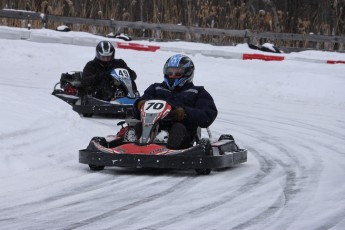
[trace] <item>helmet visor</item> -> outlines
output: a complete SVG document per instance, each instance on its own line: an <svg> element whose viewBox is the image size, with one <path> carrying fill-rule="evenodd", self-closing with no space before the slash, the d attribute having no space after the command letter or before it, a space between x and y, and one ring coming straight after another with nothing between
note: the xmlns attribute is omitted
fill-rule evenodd
<svg viewBox="0 0 345 230"><path fill-rule="evenodd" d="M169 78L176 79L177 77L177 79L182 77L184 73L185 69L184 68L172 67L168 67L165 74L168 75Z"/></svg>
<svg viewBox="0 0 345 230"><path fill-rule="evenodd" d="M100 55L99 57L99 61L100 60L104 62L108 62L112 60L112 56L111 55L109 56L104 56Z"/></svg>

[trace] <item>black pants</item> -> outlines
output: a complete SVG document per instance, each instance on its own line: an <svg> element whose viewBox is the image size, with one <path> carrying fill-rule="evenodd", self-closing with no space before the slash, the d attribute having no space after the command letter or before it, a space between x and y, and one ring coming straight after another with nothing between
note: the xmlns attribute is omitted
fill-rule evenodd
<svg viewBox="0 0 345 230"><path fill-rule="evenodd" d="M192 143L192 139L189 133L184 125L180 123L177 122L172 124L168 130L169 136L167 144L167 148L175 150L188 148L191 147ZM141 137L142 129L142 124L143 123L139 122L134 127L136 135L137 135L138 139ZM164 124L166 125L163 125L163 130L167 130L165 129L168 128L168 125Z"/></svg>
<svg viewBox="0 0 345 230"><path fill-rule="evenodd" d="M192 140L186 128L183 124L179 123L174 123L170 129L169 132L169 136L167 146L170 149L178 150L179 149L183 149L187 148L191 146L191 142Z"/></svg>

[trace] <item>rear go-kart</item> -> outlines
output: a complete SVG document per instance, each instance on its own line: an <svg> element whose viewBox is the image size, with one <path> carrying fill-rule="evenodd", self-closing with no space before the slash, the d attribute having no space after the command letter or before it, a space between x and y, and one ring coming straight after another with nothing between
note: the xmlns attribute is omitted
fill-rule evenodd
<svg viewBox="0 0 345 230"><path fill-rule="evenodd" d="M138 92L134 92L129 72L125 69L120 68L112 69L111 75L114 81L114 92L112 92L112 100L108 101L101 100L87 93L87 90L83 90L81 87L81 82L82 72L78 71L61 74L61 77L59 82L55 84L52 94L66 102L72 106L73 110L86 117L92 117L92 115L118 117L133 117L133 102L140 96Z"/></svg>
<svg viewBox="0 0 345 230"><path fill-rule="evenodd" d="M166 101L158 100L150 100L145 102L141 109L141 120L129 119L119 123L122 127L117 134L104 137L93 137L87 148L79 151L79 163L88 164L90 169L94 171L102 170L106 167L111 166L135 168L151 168L174 169L194 169L197 174L207 175L214 169L230 167L247 161L247 150L239 148L232 136L227 134L221 135L217 141L211 141L210 138L201 138L201 131L199 130L190 147L185 149L176 150L167 148L167 140L169 137L168 129L166 124L169 123L169 114L172 108ZM137 130L142 130L139 134Z"/></svg>

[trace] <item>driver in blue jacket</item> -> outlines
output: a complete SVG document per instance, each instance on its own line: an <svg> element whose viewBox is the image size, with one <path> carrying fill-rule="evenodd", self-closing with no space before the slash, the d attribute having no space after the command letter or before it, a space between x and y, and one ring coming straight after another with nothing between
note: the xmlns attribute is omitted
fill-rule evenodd
<svg viewBox="0 0 345 230"><path fill-rule="evenodd" d="M170 113L173 123L169 130L169 135L167 147L171 149L182 149L190 147L197 133L197 127L206 128L211 125L217 116L218 111L211 95L201 86L195 86L193 83L194 71L195 69L194 64L188 56L177 54L170 57L166 62L163 69L164 77L164 81L161 83L154 83L147 88L141 98L138 99L134 104L134 109L136 118L140 119L140 109L146 100L155 99L159 99L167 101L172 107L172 112Z"/></svg>
<svg viewBox="0 0 345 230"><path fill-rule="evenodd" d="M100 41L96 47L96 53L95 58L87 63L84 68L82 73L81 84L82 88L87 92L84 93L90 94L94 97L102 100L109 101L114 99L114 94L118 93L117 96L126 96L122 89L119 88L120 84L113 79L110 74L114 68L122 68L127 70L131 78L133 90L133 92L137 92L137 87L135 83L137 77L136 72L129 68L124 60L120 59L115 59L115 49L113 45L108 41Z"/></svg>

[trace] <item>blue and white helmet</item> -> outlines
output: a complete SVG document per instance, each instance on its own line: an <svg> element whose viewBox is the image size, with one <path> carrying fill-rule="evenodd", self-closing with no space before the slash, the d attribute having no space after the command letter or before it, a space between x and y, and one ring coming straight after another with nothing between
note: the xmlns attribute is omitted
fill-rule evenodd
<svg viewBox="0 0 345 230"><path fill-rule="evenodd" d="M186 83L193 82L194 72L195 69L194 64L191 59L187 56L181 54L177 54L172 56L166 61L166 62L163 69L164 77L164 81L167 86L170 90L175 90L176 88L184 86Z"/></svg>

